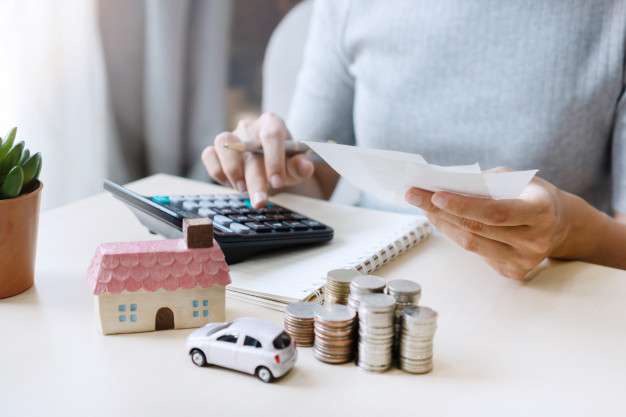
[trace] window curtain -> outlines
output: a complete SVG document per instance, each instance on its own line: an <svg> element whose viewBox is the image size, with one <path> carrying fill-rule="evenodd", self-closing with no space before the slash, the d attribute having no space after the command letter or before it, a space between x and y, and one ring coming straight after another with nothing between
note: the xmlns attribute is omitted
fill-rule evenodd
<svg viewBox="0 0 626 417"><path fill-rule="evenodd" d="M30 148L43 154L44 207L53 207L100 191L103 177L123 182L160 172L206 179L199 158L201 150L217 133L225 128L228 44L232 6L230 0L135 0L63 0L52 2L41 0L3 0L0 4L0 25L3 29L0 53L0 130L19 125L19 137L27 140Z"/></svg>

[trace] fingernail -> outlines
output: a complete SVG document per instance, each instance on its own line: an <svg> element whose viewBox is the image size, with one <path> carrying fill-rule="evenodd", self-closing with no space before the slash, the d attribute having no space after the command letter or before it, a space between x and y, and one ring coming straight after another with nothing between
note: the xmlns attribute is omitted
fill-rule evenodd
<svg viewBox="0 0 626 417"><path fill-rule="evenodd" d="M256 206L266 201L267 199L267 193L263 192L254 192L252 196L252 202L254 206Z"/></svg>
<svg viewBox="0 0 626 417"><path fill-rule="evenodd" d="M421 206L423 203L423 199L421 195L417 193L412 192L408 194L409 201L410 203L417 206Z"/></svg>
<svg viewBox="0 0 626 417"><path fill-rule="evenodd" d="M283 185L283 181L281 177L279 175L275 174L270 177L270 182L273 188L281 188Z"/></svg>
<svg viewBox="0 0 626 417"><path fill-rule="evenodd" d="M435 193L432 198L431 200L433 204L434 205L439 208L445 208L446 205L448 200L446 196L438 193Z"/></svg>
<svg viewBox="0 0 626 417"><path fill-rule="evenodd" d="M246 185L244 181L242 180L240 180L236 182L236 187L238 191L242 193L246 191Z"/></svg>

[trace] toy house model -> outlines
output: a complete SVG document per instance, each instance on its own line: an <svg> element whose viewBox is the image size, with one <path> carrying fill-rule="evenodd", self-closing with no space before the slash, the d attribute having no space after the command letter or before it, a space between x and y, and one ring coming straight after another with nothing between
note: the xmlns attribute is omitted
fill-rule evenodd
<svg viewBox="0 0 626 417"><path fill-rule="evenodd" d="M88 272L88 280L96 299L96 309L103 334L129 333L159 330L200 327L211 321L224 321L225 295L225 286L230 283L229 271L223 254L217 243L213 241L212 222L207 219L184 220L184 239L135 242L105 243L99 246Z"/></svg>

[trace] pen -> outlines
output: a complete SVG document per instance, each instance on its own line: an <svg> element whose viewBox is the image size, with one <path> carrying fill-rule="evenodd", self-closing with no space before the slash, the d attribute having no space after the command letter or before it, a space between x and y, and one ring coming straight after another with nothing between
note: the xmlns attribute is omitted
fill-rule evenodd
<svg viewBox="0 0 626 417"><path fill-rule="evenodd" d="M240 152L250 152L256 154L263 155L264 153L262 145L260 143L241 142L237 143L224 143L224 148ZM308 152L311 149L306 145L297 141L290 140L284 142L285 153L288 157Z"/></svg>

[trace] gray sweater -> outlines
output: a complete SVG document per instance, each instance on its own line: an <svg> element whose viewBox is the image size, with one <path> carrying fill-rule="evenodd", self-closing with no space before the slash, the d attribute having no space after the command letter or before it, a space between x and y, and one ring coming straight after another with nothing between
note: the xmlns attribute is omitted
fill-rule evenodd
<svg viewBox="0 0 626 417"><path fill-rule="evenodd" d="M293 100L288 125L296 137L316 139L332 138L342 143L420 153L430 162L445 165L479 162L483 168L505 166L517 169L540 169L539 175L561 188L578 195L602 210L626 212L626 100L625 93L626 0L317 0L303 66ZM385 207L375 196L363 194L362 205Z"/></svg>

